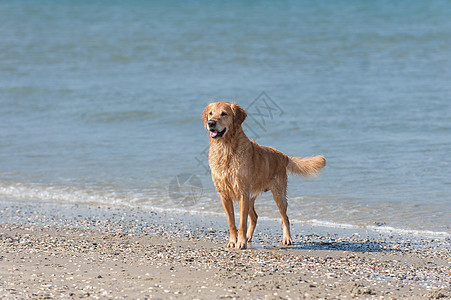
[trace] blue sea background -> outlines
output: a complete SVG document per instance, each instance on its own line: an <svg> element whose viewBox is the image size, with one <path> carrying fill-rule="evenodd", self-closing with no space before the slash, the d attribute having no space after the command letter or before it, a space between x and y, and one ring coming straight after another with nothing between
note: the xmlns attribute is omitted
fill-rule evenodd
<svg viewBox="0 0 451 300"><path fill-rule="evenodd" d="M289 177L289 216L294 222L405 231L421 234L451 234L451 3L446 1L228 1L0 1L0 198L124 205L164 211L185 210L194 213L223 215L221 203L208 174L206 150L209 138L199 115L210 101L235 101L248 110L249 117L245 124L246 134L262 145L271 146L292 156L325 155L328 164L321 176L313 179ZM279 219L278 211L270 195L265 194L257 200L257 211L262 218Z"/></svg>

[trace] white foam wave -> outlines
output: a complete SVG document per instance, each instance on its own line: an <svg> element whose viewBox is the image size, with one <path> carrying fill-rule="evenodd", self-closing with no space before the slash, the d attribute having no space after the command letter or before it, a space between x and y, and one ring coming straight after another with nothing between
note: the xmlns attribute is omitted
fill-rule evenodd
<svg viewBox="0 0 451 300"><path fill-rule="evenodd" d="M314 219L305 222L301 221L301 223L308 223L317 226L321 226L333 228L356 229L365 229L383 233L390 233L402 235L410 235L428 237L451 237L451 234L444 232L425 230L417 230L397 228L388 226L375 226L373 225L361 226L350 224L339 223Z"/></svg>
<svg viewBox="0 0 451 300"><path fill-rule="evenodd" d="M85 190L76 189L71 187L66 187L42 186L27 184L10 184L0 183L0 196L22 199L34 199L47 201L52 200L74 203L89 203L112 204L118 204L116 200L117 196L115 192L108 192L101 194L89 189Z"/></svg>
<svg viewBox="0 0 451 300"><path fill-rule="evenodd" d="M167 194L160 192L153 195L149 193L122 192L55 186L44 186L29 184L0 182L0 196L18 199L33 199L47 201L56 201L74 203L96 204L108 206L115 206L138 207L145 209L163 213L168 213L168 212L197 215L223 217L224 213L205 208L200 205L188 207L181 207L180 205L168 206L168 202L172 203ZM384 233L405 234L418 236L437 237L447 238L451 237L451 233L425 230L417 230L397 228L386 226L361 226L314 219L306 221L302 220L291 219L291 223L307 224L320 227L350 229L364 229ZM261 216L261 220L280 222L280 218L276 218Z"/></svg>
<svg viewBox="0 0 451 300"><path fill-rule="evenodd" d="M160 212L189 213L189 214L222 216L222 214L205 210L201 207L194 209L179 207L167 207L168 202L172 203L168 196L164 194L156 192L153 194L149 193L123 192L107 191L103 190L85 189L71 187L49 186L44 186L29 184L14 183L16 184L0 182L0 196L16 199L33 199L45 201L57 201L71 203L96 204L110 206L140 207L144 209ZM158 202L162 204L158 206Z"/></svg>
<svg viewBox="0 0 451 300"><path fill-rule="evenodd" d="M410 235L427 236L431 236L451 237L451 234L450 234L446 232L441 232L425 230L420 230L404 229L396 228L388 226L367 226L369 229L380 232L387 233L406 234Z"/></svg>
<svg viewBox="0 0 451 300"><path fill-rule="evenodd" d="M324 221L315 219L311 219L311 220L305 222L313 225L320 226L336 228L355 229L361 228L361 227L356 225L339 223L328 221Z"/></svg>

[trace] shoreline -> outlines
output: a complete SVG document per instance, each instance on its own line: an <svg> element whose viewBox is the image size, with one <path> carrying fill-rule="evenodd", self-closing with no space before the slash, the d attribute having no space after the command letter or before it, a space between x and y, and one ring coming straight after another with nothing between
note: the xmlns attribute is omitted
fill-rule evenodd
<svg viewBox="0 0 451 300"><path fill-rule="evenodd" d="M316 232L310 227L293 229L295 245L288 247L280 246L281 229L272 222L259 222L254 240L249 250L226 249L227 231L225 220L195 216L166 214L132 209L31 201L0 201L0 261L2 265L0 272L0 298L9 299L79 298L84 297L149 299L156 298L193 298L206 299L229 298L252 299L312 299L369 298L400 299L449 298L450 251L449 239L409 239L379 235L347 234Z"/></svg>
<svg viewBox="0 0 451 300"><path fill-rule="evenodd" d="M190 199L186 207L182 202L167 198L168 195L162 196L151 196L157 198L159 203L170 201L171 207L150 204L144 199L142 194L122 194L118 197L109 195L96 194L84 189L67 189L67 187L60 187L56 189L40 186L7 183L6 185L0 184L0 189L3 195L0 201L11 200L18 202L24 202L33 201L45 203L75 204L96 206L138 209L146 211L176 215L194 215L202 217L221 219L225 215L217 197L213 201L217 204L215 208L193 207ZM309 227L319 230L334 231L338 230L368 232L372 234L386 234L419 237L451 239L451 233L449 224L429 227L416 223L423 218L416 218L415 225L410 222L402 226L393 220L385 222L380 216L381 223L371 218L372 222L337 220L316 214L307 218L296 218L296 212L292 211L290 205L289 214L291 225L298 224L302 227ZM280 217L277 210L273 216L262 210L259 214L259 222L264 221L280 223ZM261 204L257 207L261 208L263 204L274 208L273 198L262 199L271 203ZM395 219L404 219L401 215ZM239 213L237 208L234 213ZM130 198L135 200L129 202Z"/></svg>

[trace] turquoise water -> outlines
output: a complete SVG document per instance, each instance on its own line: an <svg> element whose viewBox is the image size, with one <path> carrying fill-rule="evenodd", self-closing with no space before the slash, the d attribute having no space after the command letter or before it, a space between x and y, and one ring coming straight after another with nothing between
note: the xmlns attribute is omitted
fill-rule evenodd
<svg viewBox="0 0 451 300"><path fill-rule="evenodd" d="M451 4L446 1L363 2L359 1L205 2L200 1L187 3L135 1L128 3L117 1L1 1L0 7L0 197L127 205L164 210L182 209L198 213L224 214L206 167L208 138L199 115L207 103L216 100L236 101L249 111L244 131L261 144L274 147L292 156L324 155L329 162L321 177L313 179L289 178L289 216L296 222L400 231L450 233L451 206ZM257 202L258 215L267 218L279 218L274 203L266 193ZM187 178L192 186L182 185Z"/></svg>

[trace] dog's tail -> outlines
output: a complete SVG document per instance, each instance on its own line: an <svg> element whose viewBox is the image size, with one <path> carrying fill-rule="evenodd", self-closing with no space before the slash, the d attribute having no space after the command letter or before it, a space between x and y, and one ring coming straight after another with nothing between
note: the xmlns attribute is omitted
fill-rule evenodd
<svg viewBox="0 0 451 300"><path fill-rule="evenodd" d="M288 157L289 161L287 167L287 171L291 173L296 175L309 176L313 176L317 175L326 164L326 160L323 156L319 155L319 156L303 158L305 157Z"/></svg>

